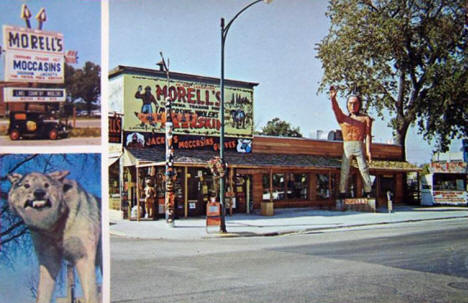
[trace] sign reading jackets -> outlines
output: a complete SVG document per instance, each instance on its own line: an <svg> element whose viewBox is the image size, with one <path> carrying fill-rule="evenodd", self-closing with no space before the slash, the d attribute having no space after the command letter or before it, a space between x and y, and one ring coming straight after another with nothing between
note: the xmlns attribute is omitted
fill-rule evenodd
<svg viewBox="0 0 468 303"><path fill-rule="evenodd" d="M3 27L3 45L5 49L5 81L18 82L60 83L64 83L64 47L63 34L56 32L44 31L5 25Z"/></svg>
<svg viewBox="0 0 468 303"><path fill-rule="evenodd" d="M220 92L219 85L193 81L171 80L168 87L166 79L157 77L134 75L124 75L124 108L125 116L123 130L129 132L165 133L165 127L166 115L164 106L166 97L170 98L172 102L172 119L174 127L174 134L179 135L212 136L219 136L221 123L219 115L220 105ZM225 86L225 136L236 138L252 138L253 130L253 88L243 88Z"/></svg>

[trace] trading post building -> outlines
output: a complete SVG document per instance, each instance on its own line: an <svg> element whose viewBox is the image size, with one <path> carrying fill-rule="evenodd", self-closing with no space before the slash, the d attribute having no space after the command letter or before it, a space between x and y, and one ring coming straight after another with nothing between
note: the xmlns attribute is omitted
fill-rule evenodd
<svg viewBox="0 0 468 303"><path fill-rule="evenodd" d="M166 71L125 66L118 66L109 73L109 140L110 144L109 179L110 208L122 212L123 216L135 220L137 204L144 210L145 184L149 179L155 190L155 214L164 217L165 135L165 125L166 119L165 100L168 96L173 104L171 114L173 125L174 163L176 178L174 185L176 217L198 216L206 214L206 203L217 194L219 185L208 166L208 161L219 154L219 139L221 122L219 117L220 99L219 79L202 76L170 72L168 81ZM227 164L226 181L226 197L228 212L248 213L262 209L262 203L271 203L275 208L304 207L333 209L336 204L343 143L339 140L317 140L302 138L270 137L254 135L254 89L259 83L225 80L225 160ZM390 189L394 194L394 203L412 203L420 197L413 195L407 184L407 172L419 172L418 168L404 161L401 146L375 143L372 147L374 161L369 165L377 206L384 206L387 202L387 193ZM358 169L354 164L351 175L350 190L355 197L360 197L363 191Z"/></svg>

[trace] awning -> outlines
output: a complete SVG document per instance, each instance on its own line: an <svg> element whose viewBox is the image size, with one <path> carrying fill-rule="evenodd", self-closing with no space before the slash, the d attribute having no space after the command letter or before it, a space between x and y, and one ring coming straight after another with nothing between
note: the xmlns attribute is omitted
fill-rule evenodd
<svg viewBox="0 0 468 303"><path fill-rule="evenodd" d="M289 168L312 169L316 168L327 169L338 169L341 165L339 160L332 158L328 158L320 156L304 155L271 154L253 153L242 153L225 151L225 160L230 167L243 168L269 168L273 167L278 168ZM214 157L219 155L219 153L211 150L185 150L177 149L174 154L174 161L175 165L199 166L207 166L207 162ZM130 157L136 159L140 164L165 165L165 150L160 148L126 148L124 153L128 153Z"/></svg>
<svg viewBox="0 0 468 303"><path fill-rule="evenodd" d="M118 161L119 161L119 160L122 155L122 153L112 153L108 155L108 159L107 163L108 167L112 166L114 164Z"/></svg>

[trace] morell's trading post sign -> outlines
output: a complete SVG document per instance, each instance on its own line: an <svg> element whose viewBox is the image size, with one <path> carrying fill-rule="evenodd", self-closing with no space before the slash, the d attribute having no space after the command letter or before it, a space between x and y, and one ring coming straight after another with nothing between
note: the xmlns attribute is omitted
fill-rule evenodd
<svg viewBox="0 0 468 303"><path fill-rule="evenodd" d="M195 81L171 80L168 87L166 80L160 78L148 76L124 75L124 104L125 118L123 127L125 131L136 132L163 133L166 119L164 103L165 98L169 97L172 102L172 120L174 127L174 134L179 135L212 136L219 136L221 123L219 115L220 105L220 90L218 85ZM225 87L225 133L227 137L242 138L252 138L253 132L253 88Z"/></svg>
<svg viewBox="0 0 468 303"><path fill-rule="evenodd" d="M16 82L58 83L64 83L64 42L62 33L30 29L13 26L3 25L3 43L5 51L5 81Z"/></svg>

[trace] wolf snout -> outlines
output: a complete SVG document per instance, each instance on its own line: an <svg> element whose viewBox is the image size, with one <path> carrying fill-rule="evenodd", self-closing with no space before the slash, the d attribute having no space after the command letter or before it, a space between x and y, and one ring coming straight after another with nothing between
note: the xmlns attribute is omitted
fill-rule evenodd
<svg viewBox="0 0 468 303"><path fill-rule="evenodd" d="M36 189L33 194L35 199L38 200L43 200L46 194L46 192L42 189Z"/></svg>

